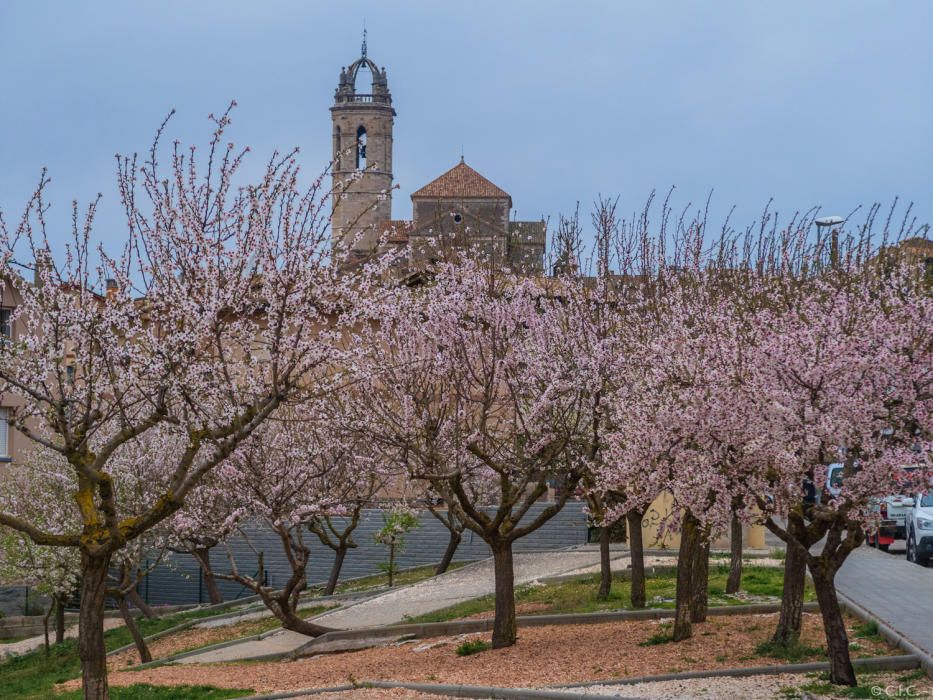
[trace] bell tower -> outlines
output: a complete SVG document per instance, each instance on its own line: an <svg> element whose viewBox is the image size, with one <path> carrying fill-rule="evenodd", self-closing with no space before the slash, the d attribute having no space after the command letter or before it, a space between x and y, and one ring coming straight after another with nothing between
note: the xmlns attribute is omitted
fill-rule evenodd
<svg viewBox="0 0 933 700"><path fill-rule="evenodd" d="M351 247L354 254L360 256L375 252L382 232L380 226L391 219L393 121L396 113L392 106L385 69L380 69L367 55L366 33L364 29L360 58L341 71L334 103L331 108L333 129L333 164L332 245L344 244Z"/></svg>

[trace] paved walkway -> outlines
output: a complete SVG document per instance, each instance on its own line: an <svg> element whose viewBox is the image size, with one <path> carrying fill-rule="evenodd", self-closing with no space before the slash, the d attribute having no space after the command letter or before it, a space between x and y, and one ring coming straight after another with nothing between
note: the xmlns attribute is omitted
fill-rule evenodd
<svg viewBox="0 0 933 700"><path fill-rule="evenodd" d="M315 622L326 626L343 629L379 626L404 622L408 618L414 617L494 592L493 564L491 558L413 585L389 591L383 594L317 617ZM516 585L523 585L538 579L568 574L595 572L599 570L599 549L579 549L550 552L516 554L514 560ZM184 658L179 663L200 663L249 659L269 654L286 653L308 642L307 636L283 630L264 639L206 652ZM627 551L613 551L614 567L627 566ZM649 556L645 563L650 566L657 562Z"/></svg>
<svg viewBox="0 0 933 700"><path fill-rule="evenodd" d="M26 653L43 647L45 640L44 634L42 634L10 643L0 643L0 660L9 655L17 655ZM121 617L109 617L104 619L104 631L122 626L124 623ZM65 639L77 638L78 634L78 625L75 624L65 629ZM50 641L54 644L54 623L50 620Z"/></svg>
<svg viewBox="0 0 933 700"><path fill-rule="evenodd" d="M902 554L887 554L863 546L851 554L837 576L838 591L933 656L933 626L930 615L923 612L933 603L933 570L907 562ZM393 624L493 592L492 560L485 560L442 576L382 594L319 616L316 621L323 625L344 629L369 627ZM539 579L562 575L595 572L599 569L599 552L594 547L553 552L516 554L515 559L516 585L523 585ZM248 642L188 657L182 663L230 661L288 652L307 642L307 637L283 630L260 641ZM613 551L614 569L627 566L627 551ZM669 562L670 558L646 557L646 565Z"/></svg>
<svg viewBox="0 0 933 700"><path fill-rule="evenodd" d="M852 552L837 574L836 581L838 591L885 623L928 654L933 656L933 570L907 561L903 554L888 554L863 546Z"/></svg>

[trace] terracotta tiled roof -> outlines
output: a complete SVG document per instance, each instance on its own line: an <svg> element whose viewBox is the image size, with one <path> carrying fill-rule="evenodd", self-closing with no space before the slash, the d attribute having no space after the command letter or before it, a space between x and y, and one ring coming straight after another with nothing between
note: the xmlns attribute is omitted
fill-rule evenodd
<svg viewBox="0 0 933 700"><path fill-rule="evenodd" d="M469 166L461 159L460 163L434 180L412 194L411 198L510 198L509 194L481 175Z"/></svg>
<svg viewBox="0 0 933 700"><path fill-rule="evenodd" d="M413 222L409 220L389 220L376 225L376 230L381 234L385 232L389 232L387 243L403 243L408 241L408 232L413 228Z"/></svg>

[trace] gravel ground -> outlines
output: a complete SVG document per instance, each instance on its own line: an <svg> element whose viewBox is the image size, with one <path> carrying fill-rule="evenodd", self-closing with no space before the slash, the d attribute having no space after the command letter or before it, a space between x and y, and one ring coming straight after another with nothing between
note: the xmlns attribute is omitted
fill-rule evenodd
<svg viewBox="0 0 933 700"><path fill-rule="evenodd" d="M715 678L620 685L593 686L572 689L576 692L606 697L620 696L637 697L646 700L682 700L686 698L699 700L788 700L807 697L822 698L836 698L853 697L847 693L814 693L812 688L800 689L820 680L814 675L781 674L752 676L741 678ZM860 681L860 685L866 688L872 697L929 697L933 686L928 679L901 681L904 672L874 674Z"/></svg>
<svg viewBox="0 0 933 700"><path fill-rule="evenodd" d="M669 643L644 645L651 637L668 628L657 621L628 621L593 625L522 628L517 646L461 657L455 654L456 647L466 638L482 638L482 634L414 641L398 645L315 657L289 662L257 662L246 664L209 664L175 665L111 674L112 685L139 683L178 685L201 683L224 687L250 687L259 692L334 686L354 680L385 680L520 687L531 687L704 669L738 667L781 663L777 660L755 655L755 647L771 635L777 614L716 617L695 626L693 638L677 644ZM819 616L805 613L803 641L811 645L822 645L822 631ZM874 655L895 653L887 644L862 641L861 653ZM857 621L849 619L850 628Z"/></svg>

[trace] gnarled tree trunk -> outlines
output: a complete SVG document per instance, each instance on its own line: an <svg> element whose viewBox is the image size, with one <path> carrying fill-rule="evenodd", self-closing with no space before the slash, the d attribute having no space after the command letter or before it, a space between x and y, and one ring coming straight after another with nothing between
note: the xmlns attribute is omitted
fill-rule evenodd
<svg viewBox="0 0 933 700"><path fill-rule="evenodd" d="M501 648L514 645L517 639L517 627L514 590L514 575L512 545L511 541L500 541L492 545L494 564L495 590L495 616L492 643L493 648Z"/></svg>
<svg viewBox="0 0 933 700"><path fill-rule="evenodd" d="M730 570L726 585L726 594L735 594L740 590L743 564L743 530L742 523L737 515L733 514L730 529Z"/></svg>
<svg viewBox="0 0 933 700"><path fill-rule="evenodd" d="M673 634L673 641L679 641L692 637L692 615L694 567L697 554L696 550L699 545L699 523L690 511L686 511L683 520L678 558L676 584L676 604Z"/></svg>
<svg viewBox="0 0 933 700"><path fill-rule="evenodd" d="M435 575L440 575L446 572L450 565L462 539L462 534L454 529L449 529L449 539L447 547L441 560L435 569Z"/></svg>
<svg viewBox="0 0 933 700"><path fill-rule="evenodd" d="M829 677L830 682L837 685L853 686L858 685L850 657L846 628L839 605L834 583L835 571L828 562L822 562L824 566L811 567L811 573L823 623L827 645L827 654L830 666Z"/></svg>
<svg viewBox="0 0 933 700"><path fill-rule="evenodd" d="M812 543L809 538L805 521L800 513L792 511L788 516L786 528L787 532L798 544L791 542L786 543L781 609L778 624L772 639L777 644L786 645L794 643L799 639L801 631L804 593L806 581L807 555L806 550Z"/></svg>
<svg viewBox="0 0 933 700"><path fill-rule="evenodd" d="M55 644L61 644L65 638L65 607L67 603L67 597L63 594L58 594L55 599Z"/></svg>
<svg viewBox="0 0 933 700"><path fill-rule="evenodd" d="M223 597L219 589L210 559L210 548L206 547L199 547L192 550L192 554L198 562L201 569L203 582L211 604L215 605L223 602Z"/></svg>
<svg viewBox="0 0 933 700"><path fill-rule="evenodd" d="M335 550L335 558L323 594L325 596L329 596L334 594L337 585L339 581L339 576L349 547L345 543L341 543Z"/></svg>
<svg viewBox="0 0 933 700"><path fill-rule="evenodd" d="M803 605L803 598L806 580L806 555L799 547L793 544L787 544L784 566L783 585L779 622L772 638L775 643L783 645L792 644L798 640L801 632Z"/></svg>
<svg viewBox="0 0 933 700"><path fill-rule="evenodd" d="M599 535L600 555L600 585L597 594L597 600L603 601L608 599L611 590L612 578L611 561L610 544L611 526L605 523L600 529Z"/></svg>
<svg viewBox="0 0 933 700"><path fill-rule="evenodd" d="M154 609L144 601L135 588L126 591L125 595L126 599L139 609L144 616L150 619L154 619L158 617L158 615Z"/></svg>
<svg viewBox="0 0 933 700"><path fill-rule="evenodd" d="M628 534L631 562L631 604L633 608L644 608L646 603L646 589L642 522L644 514L643 510L630 510L627 515Z"/></svg>
<svg viewBox="0 0 933 700"><path fill-rule="evenodd" d="M80 596L79 629L79 657L81 661L83 695L86 700L108 700L109 696L103 623L108 569L110 562L110 556L92 556L82 551L82 570Z"/></svg>
<svg viewBox="0 0 933 700"><path fill-rule="evenodd" d="M130 610L125 596L118 596L116 599L122 617L126 626L129 630L136 646L140 659L140 663L147 663L153 660L145 640Z"/></svg>
<svg viewBox="0 0 933 700"><path fill-rule="evenodd" d="M706 622L708 607L709 556L710 550L710 540L709 532L705 529L701 529L694 554L693 575L691 598L691 622Z"/></svg>

